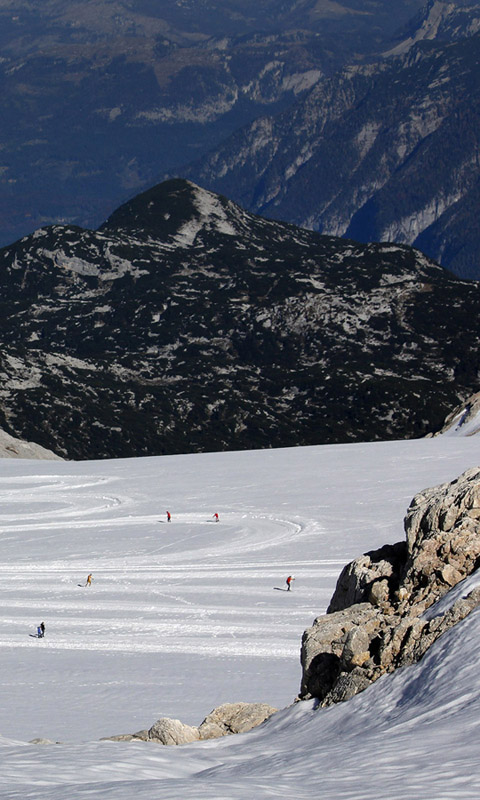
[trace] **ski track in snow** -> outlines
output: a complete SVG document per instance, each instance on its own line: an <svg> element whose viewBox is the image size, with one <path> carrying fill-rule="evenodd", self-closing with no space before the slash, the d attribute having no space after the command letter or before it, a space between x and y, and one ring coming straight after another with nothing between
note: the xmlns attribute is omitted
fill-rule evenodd
<svg viewBox="0 0 480 800"><path fill-rule="evenodd" d="M0 461L0 799L11 800L80 800L87 798L191 800L247 800L290 795L306 800L320 796L327 800L446 800L478 797L480 769L477 745L480 641L478 612L440 640L424 663L387 677L350 702L315 713L310 702L291 705L300 684L299 652L302 633L326 608L342 566L360 553L403 539L403 517L414 492L451 479L478 463L478 445L472 438L322 447L86 463ZM265 725L247 734L178 748L162 748L151 744L99 742L100 737L146 729L164 715L196 726L217 705L238 700L267 702L284 709ZM26 743L36 736L71 743L41 746ZM41 619L47 624L45 640L32 637ZM292 592L285 592L285 577L292 571L297 579ZM82 585L91 571L95 580L89 589Z"/></svg>
<svg viewBox="0 0 480 800"><path fill-rule="evenodd" d="M21 536L25 549L25 559L30 559L29 548L35 549L35 563L20 561L0 564L0 579L4 588L0 616L0 648L41 648L45 649L144 653L175 652L290 658L298 658L298 621L284 623L279 638L270 634L278 610L273 599L273 608L241 611L248 624L237 623L236 596L250 594L252 581L268 585L282 579L293 567L284 559L257 556L290 547L301 538L319 535L322 530L316 521L271 514L223 512L220 523L200 511L178 512L169 524L158 514L135 514L135 502L129 494L100 494L114 479L52 475L0 479L0 542L4 548ZM223 589L223 602L218 608L205 608L204 589L201 604L194 597L199 590L195 576L210 577L211 586ZM131 552L119 556L109 542L113 531L127 528ZM38 616L48 616L47 635L40 643L24 633ZM322 560L307 563L310 571L322 571L326 565ZM80 533L83 552L88 544L89 557L74 551ZM95 575L92 587L81 586L88 571ZM50 561L52 549L64 556ZM232 572L235 586L232 596Z"/></svg>

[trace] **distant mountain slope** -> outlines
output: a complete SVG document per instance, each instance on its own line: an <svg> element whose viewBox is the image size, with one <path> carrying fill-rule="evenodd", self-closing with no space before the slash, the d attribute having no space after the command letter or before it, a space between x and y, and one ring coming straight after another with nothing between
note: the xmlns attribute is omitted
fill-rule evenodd
<svg viewBox="0 0 480 800"><path fill-rule="evenodd" d="M384 55L405 53L415 44L421 41L432 40L451 42L470 37L480 31L480 21L479 16L480 10L478 0L436 0L428 0L398 35L399 42Z"/></svg>
<svg viewBox="0 0 480 800"><path fill-rule="evenodd" d="M462 277L480 278L480 232L478 224L480 204L479 132L480 128L480 3L444 3L432 0L407 36L390 51L399 55L375 60L368 65L351 66L336 75L323 78L289 112L256 120L182 174L213 190L223 192L251 210L276 219L284 219L328 234L343 235L362 241L392 241L414 245Z"/></svg>
<svg viewBox="0 0 480 800"><path fill-rule="evenodd" d="M457 279L407 246L361 245L255 217L234 204L185 181L175 180L157 186L118 209L96 233L67 225L45 228L0 251L1 322L0 331L0 423L8 432L33 439L67 457L87 458L266 447L421 436L440 426L448 410L477 388L480 359L477 345L480 319L479 286Z"/></svg>
<svg viewBox="0 0 480 800"><path fill-rule="evenodd" d="M209 151L236 130L263 114L286 109L321 77L373 50L387 47L395 27L403 24L420 7L422 0L385 0L285 0L281 2L244 0L101 0L90 2L79 0L3 0L0 4L0 108L2 123L0 134L0 244L6 244L46 223L65 222L96 227L115 205Z"/></svg>

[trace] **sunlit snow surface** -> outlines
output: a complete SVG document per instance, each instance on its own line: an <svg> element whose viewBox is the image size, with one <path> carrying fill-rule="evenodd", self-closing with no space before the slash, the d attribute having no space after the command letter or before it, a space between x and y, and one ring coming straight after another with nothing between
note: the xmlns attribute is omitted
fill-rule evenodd
<svg viewBox="0 0 480 800"><path fill-rule="evenodd" d="M196 798L317 798L443 800L478 797L480 788L480 669L480 617L476 612L439 641L420 664L384 678L350 702L315 712L310 702L287 707L259 729L244 735L187 746L163 748L155 744L99 742L100 737L147 728L162 715L198 725L212 708L226 701L265 701L282 708L292 703L300 683L299 649L302 631L326 608L342 565L366 550L403 539L403 517L411 497L419 490L451 479L480 462L478 439L440 437L428 440L115 461L70 463L0 460L0 798L38 800ZM31 636L42 619L48 629L44 641ZM44 737L64 744L28 744L34 737ZM293 592L284 591L288 573L296 575ZM93 586L83 586L88 573L93 572Z"/></svg>
<svg viewBox="0 0 480 800"><path fill-rule="evenodd" d="M445 436L469 436L476 435L480 430L480 413L477 411L472 413L471 409L468 406L455 417L450 426L442 435Z"/></svg>

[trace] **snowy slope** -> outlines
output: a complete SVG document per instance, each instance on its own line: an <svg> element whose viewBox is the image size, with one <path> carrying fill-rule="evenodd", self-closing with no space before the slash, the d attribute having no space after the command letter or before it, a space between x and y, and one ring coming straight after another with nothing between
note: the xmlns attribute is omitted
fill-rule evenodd
<svg viewBox="0 0 480 800"><path fill-rule="evenodd" d="M286 708L259 729L241 736L177 748L164 748L148 743L98 742L99 737L145 729L164 714L197 725L213 707L230 700L262 700L283 708L292 702L300 683L299 649L302 632L327 605L342 565L362 552L403 538L402 517L415 491L450 479L479 462L475 438L440 437L428 440L95 462L0 462L0 686L0 797L57 800L84 798L265 798L286 795L302 798L408 798L422 800L478 797L480 778L478 736L480 617L475 613L438 642L422 663L385 678L346 704L315 712L310 702ZM278 591L291 571L297 576L293 592ZM30 636L42 618L48 630L44 641ZM46 737L63 745L28 745L33 737ZM95 576L91 589L81 585L90 571Z"/></svg>
<svg viewBox="0 0 480 800"><path fill-rule="evenodd" d="M447 418L443 427L438 433L445 436L473 436L480 432L480 393L476 393L467 399L465 403L457 407Z"/></svg>
<svg viewBox="0 0 480 800"><path fill-rule="evenodd" d="M28 442L12 436L0 428L0 458L22 458L29 459L62 460L60 456L34 442Z"/></svg>
<svg viewBox="0 0 480 800"><path fill-rule="evenodd" d="M480 430L480 414L478 410L473 414L469 413L466 408L464 411L459 414L457 418L454 419L451 426L443 435L450 436L471 436L477 434Z"/></svg>

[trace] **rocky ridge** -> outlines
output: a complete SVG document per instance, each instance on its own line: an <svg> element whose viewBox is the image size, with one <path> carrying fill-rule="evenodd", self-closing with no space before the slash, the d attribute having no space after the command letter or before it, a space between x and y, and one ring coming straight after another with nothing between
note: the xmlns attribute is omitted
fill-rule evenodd
<svg viewBox="0 0 480 800"><path fill-rule="evenodd" d="M67 458L119 457L416 437L440 427L448 410L477 389L480 355L476 346L480 315L477 284L460 281L418 252L404 246L358 244L256 217L225 199L184 180L162 183L119 208L96 232L66 225L45 228L0 251L1 322L0 327L0 424L9 434L32 440Z"/></svg>
<svg viewBox="0 0 480 800"><path fill-rule="evenodd" d="M480 605L480 585L464 581L476 571L480 563L480 468L472 468L453 481L421 492L413 498L405 519L406 541L365 554L343 569L326 615L317 618L303 636L301 658L303 670L300 699L315 697L325 706L348 699L366 688L381 676L398 668L418 661L436 639ZM457 590L451 602L441 601L454 586Z"/></svg>

